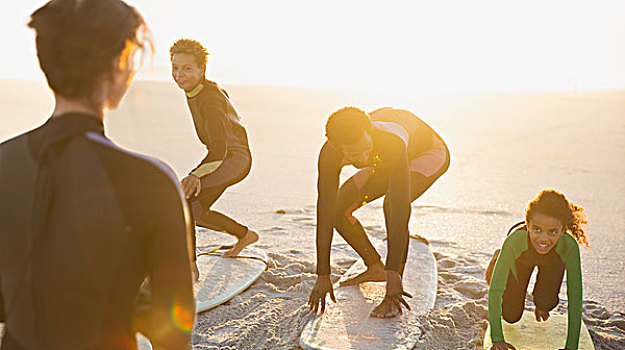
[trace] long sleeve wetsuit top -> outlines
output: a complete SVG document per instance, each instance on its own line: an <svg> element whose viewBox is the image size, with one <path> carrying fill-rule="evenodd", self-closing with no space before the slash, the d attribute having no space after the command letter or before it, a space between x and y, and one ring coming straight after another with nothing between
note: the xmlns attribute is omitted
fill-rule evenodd
<svg viewBox="0 0 625 350"><path fill-rule="evenodd" d="M190 270L190 240L191 228L186 218L190 215L174 173L161 162L120 149L105 137L101 119L82 114L66 114L48 120L43 126L0 144L0 299L4 306L6 332L1 349L136 349L133 321L134 303L139 288L146 276L150 276L151 308L147 315L147 324L171 331L161 341L164 346L188 341L195 311Z"/></svg>
<svg viewBox="0 0 625 350"><path fill-rule="evenodd" d="M370 113L373 127L371 134L374 149L379 159L375 169L389 175L387 196L390 196L391 206L391 218L384 218L390 222L388 236L388 251L385 269L399 271L408 238L408 225L410 213L410 185L409 181L410 161L442 142L441 138L423 121L408 111L390 108L383 108ZM338 147L326 142L320 151L318 165L317 238L317 274L325 275L330 273L330 252L336 213L336 203L340 174L342 167L349 164Z"/></svg>
<svg viewBox="0 0 625 350"><path fill-rule="evenodd" d="M186 93L188 105L192 115L196 131L200 141L207 147L207 155L191 173L199 177L213 173L226 159L231 159L234 152L245 155L249 158L250 154L246 130L241 123L239 114L230 101L226 91L210 80L203 79L198 86L191 91ZM240 174L231 174L234 178Z"/></svg>
<svg viewBox="0 0 625 350"><path fill-rule="evenodd" d="M552 251L544 255L537 253L531 246L528 232L524 229L519 229L510 234L504 242L499 256L495 265L488 295L489 320L491 329L491 338L492 342L504 341L501 322L502 314L502 298L508 279L513 278L517 279L517 266L536 266L547 262L551 264L564 264L566 275L568 306L567 304L568 323L566 349L576 350L578 346L581 323L582 303L582 281L579 246L576 240L567 232L560 237Z"/></svg>

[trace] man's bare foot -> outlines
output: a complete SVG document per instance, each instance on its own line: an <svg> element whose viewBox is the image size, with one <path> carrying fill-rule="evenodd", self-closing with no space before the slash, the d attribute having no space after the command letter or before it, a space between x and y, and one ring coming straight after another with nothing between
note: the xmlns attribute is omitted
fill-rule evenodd
<svg viewBox="0 0 625 350"><path fill-rule="evenodd" d="M382 318L392 318L398 316L400 313L400 309L395 304L393 300L389 297L385 297L379 305L375 306L370 315L371 317Z"/></svg>
<svg viewBox="0 0 625 350"><path fill-rule="evenodd" d="M348 278L344 280L339 283L340 286L347 286L356 285L365 282L381 282L386 281L387 274L381 261L379 261L371 266L367 268L367 270L353 277Z"/></svg>
<svg viewBox="0 0 625 350"><path fill-rule="evenodd" d="M543 321L547 321L550 316L549 312L547 311L540 310L539 308L535 308L535 312L534 310L536 320L539 322Z"/></svg>
<svg viewBox="0 0 625 350"><path fill-rule="evenodd" d="M259 237L257 233L249 229L245 236L238 240L236 244L229 250L222 254L222 257L226 258L230 258L238 256L244 248L258 241Z"/></svg>

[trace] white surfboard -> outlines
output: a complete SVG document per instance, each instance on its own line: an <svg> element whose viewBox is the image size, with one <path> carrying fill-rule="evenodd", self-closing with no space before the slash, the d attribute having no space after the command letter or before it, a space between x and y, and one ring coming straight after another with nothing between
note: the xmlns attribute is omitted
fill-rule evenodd
<svg viewBox="0 0 625 350"><path fill-rule="evenodd" d="M137 345L139 350L153 350L152 344L151 343L147 337L140 333L136 333L136 337Z"/></svg>
<svg viewBox="0 0 625 350"><path fill-rule="evenodd" d="M209 255L200 253L197 259L197 262L200 273L199 281L194 284L194 290L196 298L196 312L200 313L215 307L231 299L249 287L262 273L267 268L268 260L267 254L264 250L254 247L246 247L237 258L223 258L220 256L223 251Z"/></svg>
<svg viewBox="0 0 625 350"><path fill-rule="evenodd" d="M502 320L502 327L505 340L514 346L518 349L527 350L547 350L560 349L564 348L566 342L567 322L567 315L557 314L552 314L546 322L539 322L535 320L534 312L529 311L525 311L520 321L514 324L509 324ZM588 330L583 322L581 324L579 344L578 350L595 350ZM490 326L486 330L483 349L491 349Z"/></svg>
<svg viewBox="0 0 625 350"><path fill-rule="evenodd" d="M412 310L404 310L404 314L390 319L382 319L371 317L370 312L385 296L385 282L368 282L355 286L339 287L340 281L366 270L363 260L357 261L333 287L337 303L328 300L325 313L316 316L305 325L300 337L300 347L309 350L324 350L373 349L377 350L396 349L413 349L421 334L417 321L417 317L433 308L437 291L437 272L436 261L427 244L415 239L411 239L407 263L402 281L404 290L413 295L413 298L406 298ZM378 251L386 255L386 246Z"/></svg>

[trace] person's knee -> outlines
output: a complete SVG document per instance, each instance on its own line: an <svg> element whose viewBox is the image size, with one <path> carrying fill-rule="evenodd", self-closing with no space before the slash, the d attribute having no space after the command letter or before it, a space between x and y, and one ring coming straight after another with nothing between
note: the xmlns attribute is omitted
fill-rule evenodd
<svg viewBox="0 0 625 350"><path fill-rule="evenodd" d="M352 212L343 211L341 212L337 212L335 218L334 226L339 233L349 231L348 228L352 226L353 226L355 220L356 220L351 213Z"/></svg>
<svg viewBox="0 0 625 350"><path fill-rule="evenodd" d="M523 307L519 308L512 310L504 308L502 311L502 316L504 320L508 323L512 324L517 322L521 319L523 312Z"/></svg>
<svg viewBox="0 0 625 350"><path fill-rule="evenodd" d="M557 295L553 296L539 295L534 294L533 297L535 306L539 309L543 311L550 311L555 308L558 304L559 303L559 299Z"/></svg>
<svg viewBox="0 0 625 350"><path fill-rule="evenodd" d="M352 204L351 206L344 208L338 208L335 215L335 220L334 225L337 230L347 227L353 226L358 220L353 216L353 212L358 208L358 204Z"/></svg>

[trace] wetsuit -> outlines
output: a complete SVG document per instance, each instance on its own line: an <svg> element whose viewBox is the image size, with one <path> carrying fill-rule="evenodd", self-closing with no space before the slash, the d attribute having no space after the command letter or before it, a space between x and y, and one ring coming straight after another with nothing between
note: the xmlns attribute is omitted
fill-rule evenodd
<svg viewBox="0 0 625 350"><path fill-rule="evenodd" d="M571 235L566 233L561 236L553 249L544 255L537 252L531 243L527 229L523 227L512 232L505 240L495 266L489 290L488 298L489 320L491 327L491 338L492 342L504 341L501 323L502 316L509 323L515 323L522 317L525 301L525 297L530 277L535 267L539 268L533 292L534 303L539 310L549 311L556 307L559 301L558 295L565 271L567 276L568 323L566 349L574 350L578 348L578 344L581 324L582 300L582 285L579 246L576 240Z"/></svg>
<svg viewBox="0 0 625 350"><path fill-rule="evenodd" d="M190 265L190 237L189 212L173 172L161 162L120 149L105 137L101 118L83 114L66 114L48 120L45 125L0 144L0 297L4 306L6 332L1 349L64 349L136 349L133 319L135 296L146 276L151 279L151 309L141 317L147 328L156 325L169 332L160 336L147 334L164 346L177 346L188 341L194 315L194 305Z"/></svg>
<svg viewBox="0 0 625 350"><path fill-rule="evenodd" d="M191 91L186 93L188 105L192 115L196 131L200 141L207 147L207 155L191 173L201 179L201 191L198 197L190 199L194 217L197 225L213 229L222 230L237 237L241 238L247 234L248 228L219 212L211 210L211 206L222 195L226 188L243 180L248 174L251 168L251 156L246 131L241 123L239 115L230 101L226 91L210 80L203 79L198 86Z"/></svg>
<svg viewBox="0 0 625 350"><path fill-rule="evenodd" d="M339 178L342 167L349 164L340 149L329 142L325 143L320 151L318 163L317 242L317 274L325 275L330 273L330 250L334 227L349 244L350 244L369 266L380 260L380 256L367 237L361 224L351 213L367 203L385 195L383 206L388 240L388 251L386 263L386 269L403 273L409 242L408 225L410 214L410 203L421 196L449 167L449 153L444 142L426 123L408 111L390 108L383 108L370 113L372 124L371 137L375 154L372 166L362 169L348 180L339 188Z"/></svg>

